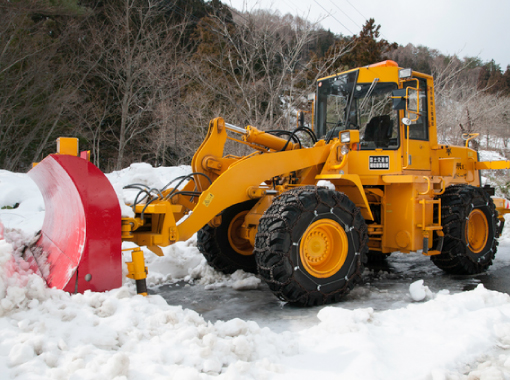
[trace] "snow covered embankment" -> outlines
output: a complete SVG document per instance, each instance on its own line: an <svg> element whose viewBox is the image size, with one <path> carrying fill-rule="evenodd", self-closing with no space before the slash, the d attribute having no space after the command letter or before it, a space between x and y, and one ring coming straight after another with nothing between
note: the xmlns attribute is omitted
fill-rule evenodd
<svg viewBox="0 0 510 380"><path fill-rule="evenodd" d="M320 324L295 334L288 332L277 334L252 322L237 319L213 324L205 321L196 312L169 305L159 296L141 297L126 287L103 293L70 294L45 288L40 278L32 273L7 278L6 263L12 260L12 247L3 240L0 244L1 271L0 286L7 291L2 294L0 328L0 371L7 376L36 379L108 379L119 378L138 379L155 378L198 379L217 378L234 379L285 378L308 379L318 376L325 379L349 378L364 379L454 379L456 370L469 372L466 363L484 362L478 373L499 374L501 380L510 363L506 354L488 363L486 355L499 345L503 353L510 344L510 297L505 294L489 291L480 286L473 291L452 295L442 291L429 302L412 304L403 309L375 312L371 309L344 310L340 305L323 308L318 314Z"/></svg>
<svg viewBox="0 0 510 380"><path fill-rule="evenodd" d="M4 375L46 379L74 378L112 379L118 376L126 376L131 379L161 378L200 378L199 374L214 375L221 373L227 378L237 379L247 375L256 379L268 371L273 372L281 370L277 364L282 356L297 353L297 341L288 333L283 335L274 333L267 328L261 328L255 323L238 319L212 324L205 321L196 312L169 305L159 296L144 297L135 295L129 288L125 287L104 293L91 293L70 295L62 291L46 288L41 278L36 275L18 272L13 276L12 269L14 260L12 246L1 239L0 251L0 372Z"/></svg>

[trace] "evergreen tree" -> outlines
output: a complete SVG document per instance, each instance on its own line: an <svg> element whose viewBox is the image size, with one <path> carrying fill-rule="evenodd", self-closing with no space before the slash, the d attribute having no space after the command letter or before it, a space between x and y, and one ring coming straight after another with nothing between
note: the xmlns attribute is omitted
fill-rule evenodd
<svg viewBox="0 0 510 380"><path fill-rule="evenodd" d="M359 35L356 35L351 38L347 38L343 41L339 41L335 45L348 42L351 47L351 51L344 55L335 63L334 68L338 71L351 68L365 66L382 61L386 58L386 54L399 46L395 43L391 44L387 40L383 39L378 40L380 36L380 30L381 26L375 24L375 20L371 18L364 25ZM336 46L333 46L327 54L332 54Z"/></svg>
<svg viewBox="0 0 510 380"><path fill-rule="evenodd" d="M482 89L487 91L487 93L494 94L499 93L504 90L504 85L503 76L500 65L496 64L494 60L491 60L483 65L480 72L478 82L478 88Z"/></svg>

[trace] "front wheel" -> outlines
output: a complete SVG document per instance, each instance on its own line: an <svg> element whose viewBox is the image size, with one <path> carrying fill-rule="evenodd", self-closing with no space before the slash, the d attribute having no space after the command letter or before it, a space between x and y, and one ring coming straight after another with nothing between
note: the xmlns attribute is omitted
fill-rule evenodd
<svg viewBox="0 0 510 380"><path fill-rule="evenodd" d="M466 185L457 185L447 188L444 194L440 196L441 200L441 223L443 227L444 239L443 248L440 255L431 256L431 260L438 267L449 273L466 275L482 273L491 265L496 253L497 247L498 216L492 199L483 189Z"/></svg>
<svg viewBox="0 0 510 380"><path fill-rule="evenodd" d="M245 239L241 234L244 218L255 204L257 200L253 200L233 205L222 212L221 217L221 224L217 227L206 225L198 232L197 239L197 245L199 250L204 256L210 266L219 271L226 274L234 273L236 270L241 269L247 272L256 273L257 269L253 252L253 247L249 240Z"/></svg>
<svg viewBox="0 0 510 380"><path fill-rule="evenodd" d="M330 189L307 186L289 191L280 195L266 211L260 222L255 243L256 260L259 273L276 296L282 300L300 306L312 306L337 302L353 288L356 283L360 282L366 259L368 236L365 222L359 210L345 194Z"/></svg>

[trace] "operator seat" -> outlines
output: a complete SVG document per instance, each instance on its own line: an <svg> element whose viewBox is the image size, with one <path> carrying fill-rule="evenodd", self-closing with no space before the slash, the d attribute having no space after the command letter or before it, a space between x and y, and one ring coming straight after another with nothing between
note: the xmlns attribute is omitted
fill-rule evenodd
<svg viewBox="0 0 510 380"><path fill-rule="evenodd" d="M366 142L374 142L376 148L383 148L389 146L389 141L391 137L393 130L393 123L389 115L382 115L373 117L366 126L363 140Z"/></svg>

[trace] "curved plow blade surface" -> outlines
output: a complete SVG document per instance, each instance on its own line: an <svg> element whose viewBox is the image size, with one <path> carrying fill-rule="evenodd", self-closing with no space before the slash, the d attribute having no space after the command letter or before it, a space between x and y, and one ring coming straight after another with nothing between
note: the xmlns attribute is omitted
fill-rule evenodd
<svg viewBox="0 0 510 380"><path fill-rule="evenodd" d="M27 174L36 182L42 193L46 208L43 226L40 237L36 244L40 248L39 253L35 253L31 263L37 267L49 286L68 291L81 293L86 290L103 291L122 286L121 237L121 215L118 199L109 181L100 170L91 163L81 158L67 155L49 155Z"/></svg>

